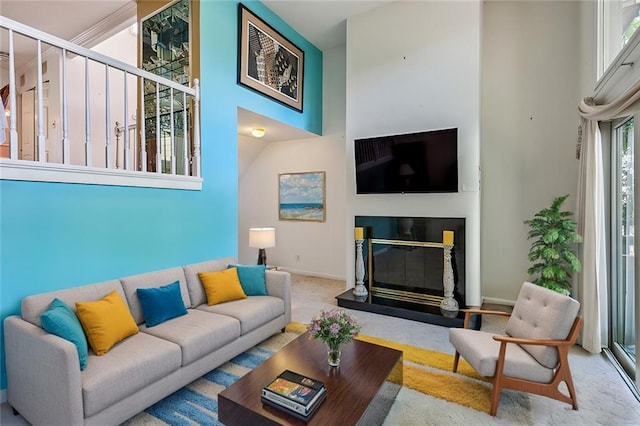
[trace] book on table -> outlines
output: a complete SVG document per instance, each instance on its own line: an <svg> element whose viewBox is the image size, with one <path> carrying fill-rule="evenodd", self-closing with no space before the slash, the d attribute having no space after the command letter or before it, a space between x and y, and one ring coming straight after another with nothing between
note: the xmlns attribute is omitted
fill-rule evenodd
<svg viewBox="0 0 640 426"><path fill-rule="evenodd" d="M284 410L298 418L305 420L312 415L320 404L326 397L326 389L323 382L312 378L307 377L289 370L286 370L279 375L262 388L261 397L263 402L276 408L284 408Z"/></svg>

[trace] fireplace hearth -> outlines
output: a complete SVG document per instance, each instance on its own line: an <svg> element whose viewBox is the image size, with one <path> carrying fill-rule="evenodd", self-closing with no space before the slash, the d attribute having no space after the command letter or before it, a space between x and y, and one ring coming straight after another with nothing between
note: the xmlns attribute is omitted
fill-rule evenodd
<svg viewBox="0 0 640 426"><path fill-rule="evenodd" d="M465 307L465 218L390 217L370 216L356 216L355 226L365 228L364 256L366 265L365 284L369 294L365 298L353 296L351 289L337 296L338 305L347 308L371 312L450 327L463 327L464 313L441 312L440 305L444 295L443 284L443 271L444 259L441 244L444 229L454 231L454 245L451 255L454 279L454 297L461 309ZM479 318L473 318L472 327L479 328Z"/></svg>

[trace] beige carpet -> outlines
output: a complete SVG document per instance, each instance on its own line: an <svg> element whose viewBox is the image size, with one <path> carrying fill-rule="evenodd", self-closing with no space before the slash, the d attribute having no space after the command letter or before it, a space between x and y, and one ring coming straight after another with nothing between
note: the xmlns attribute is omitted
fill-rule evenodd
<svg viewBox="0 0 640 426"><path fill-rule="evenodd" d="M497 424L556 425L640 425L640 405L611 364L601 355L592 355L577 346L572 349L569 357L580 410L575 411L567 404L543 397L507 390L503 391L498 413L496 417L406 388L402 388L387 418L382 422L386 425L467 425ZM424 348L452 354L454 350L448 341L448 328L359 311L349 311L363 323L362 334L368 335ZM292 300L293 320L306 324L319 310L336 306L335 296L345 290L345 282L327 279L293 275L293 296ZM483 329L499 333L504 327L505 319L487 317L483 321Z"/></svg>

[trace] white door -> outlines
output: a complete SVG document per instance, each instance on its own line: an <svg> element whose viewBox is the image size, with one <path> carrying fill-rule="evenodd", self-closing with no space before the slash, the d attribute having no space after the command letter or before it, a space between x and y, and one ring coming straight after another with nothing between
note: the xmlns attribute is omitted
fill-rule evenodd
<svg viewBox="0 0 640 426"><path fill-rule="evenodd" d="M21 128L23 137L19 140L20 158L26 160L38 160L37 140L38 132L38 116L37 93L35 88L22 93L21 97L22 115ZM48 118L49 100L48 91L49 93L49 82L43 82L43 98L42 102L43 106L42 110L43 112L43 134L45 141L45 157L43 161L50 162L49 153L52 149L49 145L49 122Z"/></svg>
<svg viewBox="0 0 640 426"><path fill-rule="evenodd" d="M21 120L21 132L19 135L19 158L25 160L35 160L35 121L36 117L35 110L35 90L33 89L22 93L21 98L22 119Z"/></svg>

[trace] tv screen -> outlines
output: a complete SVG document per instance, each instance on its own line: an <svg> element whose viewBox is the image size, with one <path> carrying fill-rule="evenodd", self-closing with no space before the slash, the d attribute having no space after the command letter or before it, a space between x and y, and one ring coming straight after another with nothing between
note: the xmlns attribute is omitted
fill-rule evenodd
<svg viewBox="0 0 640 426"><path fill-rule="evenodd" d="M358 139L354 141L354 146L356 177L357 194L402 193L439 193L458 192L457 128L407 134Z"/></svg>

